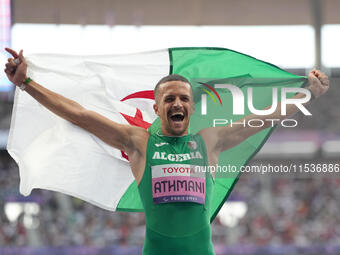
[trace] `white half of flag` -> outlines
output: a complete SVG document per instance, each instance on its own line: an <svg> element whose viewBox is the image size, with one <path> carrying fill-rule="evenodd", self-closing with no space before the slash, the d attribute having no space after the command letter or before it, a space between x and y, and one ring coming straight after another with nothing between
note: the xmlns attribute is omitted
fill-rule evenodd
<svg viewBox="0 0 340 255"><path fill-rule="evenodd" d="M82 199L109 210L115 210L122 196L134 180L129 164L120 151L106 144L98 138L50 112L26 93L16 89L9 139L7 148L10 154L19 165L20 175L20 192L24 195L29 195L34 188L39 188L62 192ZM163 77L169 74L169 54L167 49L148 53L108 56L77 56L40 54L27 57L28 69L28 76L40 84L49 89L79 103L86 108L97 112L116 122L129 124L121 113L131 116L135 116L137 108L141 111L144 121L151 123L156 117L153 111L153 100L140 98L133 98L124 101L120 101L133 93L154 89L155 84Z"/></svg>

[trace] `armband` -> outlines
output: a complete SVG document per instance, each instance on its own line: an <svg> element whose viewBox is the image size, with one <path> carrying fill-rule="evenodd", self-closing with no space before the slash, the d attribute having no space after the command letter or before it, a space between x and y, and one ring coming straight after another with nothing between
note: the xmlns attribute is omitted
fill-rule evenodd
<svg viewBox="0 0 340 255"><path fill-rule="evenodd" d="M26 87L27 84L30 84L28 83L32 81L33 80L29 77L27 77L19 87L22 91L24 91Z"/></svg>

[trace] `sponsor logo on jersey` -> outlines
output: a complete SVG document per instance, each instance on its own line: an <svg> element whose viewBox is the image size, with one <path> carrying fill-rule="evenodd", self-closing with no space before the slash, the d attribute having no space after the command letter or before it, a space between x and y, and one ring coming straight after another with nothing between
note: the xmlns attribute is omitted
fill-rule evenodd
<svg viewBox="0 0 340 255"><path fill-rule="evenodd" d="M205 174L206 172L204 168L204 166L197 165L183 164L163 164L161 165L155 165L151 167L152 175L153 178L163 177L170 176L187 176L205 178Z"/></svg>
<svg viewBox="0 0 340 255"><path fill-rule="evenodd" d="M156 147L160 147L164 145L167 145L169 143L165 142L160 142L162 143L154 144Z"/></svg>

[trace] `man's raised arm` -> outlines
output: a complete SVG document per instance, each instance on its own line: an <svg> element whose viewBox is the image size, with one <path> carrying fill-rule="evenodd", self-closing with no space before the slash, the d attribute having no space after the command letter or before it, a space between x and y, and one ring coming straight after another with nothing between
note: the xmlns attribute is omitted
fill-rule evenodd
<svg viewBox="0 0 340 255"><path fill-rule="evenodd" d="M4 70L9 80L14 84L22 88L41 104L57 115L86 130L95 135L108 144L118 149L129 151L133 150L135 145L133 140L136 135L146 132L143 128L134 127L117 123L95 112L86 109L76 102L66 98L45 88L34 81L27 79L26 74L27 70L27 66L22 49L18 55L13 49L5 48L14 57L8 59L5 70Z"/></svg>
<svg viewBox="0 0 340 255"><path fill-rule="evenodd" d="M263 121L264 125L260 127L241 126L225 126L215 127L203 129L200 133L204 139L207 146L208 151L213 152L218 154L235 146L239 144L251 136L262 130L270 127L272 123L265 121L265 119L282 120L293 114L297 113L299 109L295 104L290 104L286 106L286 115L281 115L281 104L278 104L278 106L272 114L268 115L261 115L251 114L240 120L237 122L247 123L252 119L258 119ZM322 95L328 90L329 86L329 81L327 76L322 72L318 70L313 70L308 74L309 85L308 89L311 91L312 97L316 98ZM292 99L302 99L307 96L298 92ZM268 109L269 107L265 108Z"/></svg>

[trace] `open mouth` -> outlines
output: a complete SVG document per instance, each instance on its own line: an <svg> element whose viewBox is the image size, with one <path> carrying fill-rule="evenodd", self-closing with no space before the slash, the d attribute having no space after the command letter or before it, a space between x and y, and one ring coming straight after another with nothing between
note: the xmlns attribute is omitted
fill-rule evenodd
<svg viewBox="0 0 340 255"><path fill-rule="evenodd" d="M174 115L173 113L170 117L171 120L175 122L180 122L184 120L184 114L182 113L175 113Z"/></svg>

